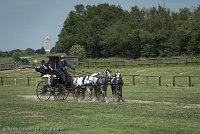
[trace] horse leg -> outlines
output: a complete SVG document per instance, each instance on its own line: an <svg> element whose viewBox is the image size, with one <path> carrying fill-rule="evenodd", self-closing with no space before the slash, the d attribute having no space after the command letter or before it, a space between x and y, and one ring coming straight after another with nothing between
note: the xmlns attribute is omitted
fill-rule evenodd
<svg viewBox="0 0 200 134"><path fill-rule="evenodd" d="M114 87L115 86L111 85L112 95L112 100L114 103Z"/></svg>
<svg viewBox="0 0 200 134"><path fill-rule="evenodd" d="M118 102L123 101L121 102L125 102L122 96L122 86L120 84L118 87Z"/></svg>
<svg viewBox="0 0 200 134"><path fill-rule="evenodd" d="M75 89L75 96L77 101L80 101L79 97L80 93L80 89L81 91L80 87L76 88Z"/></svg>
<svg viewBox="0 0 200 134"><path fill-rule="evenodd" d="M104 92L104 96L106 103L108 103L107 96L107 89L105 89Z"/></svg>
<svg viewBox="0 0 200 134"><path fill-rule="evenodd" d="M93 89L92 97L92 101L96 101L97 97L97 86L94 86ZM95 98L96 98L96 99L95 100Z"/></svg>
<svg viewBox="0 0 200 134"><path fill-rule="evenodd" d="M95 88L94 90L95 87L93 85L90 89L91 94L90 95L90 99L93 100L94 96L94 92Z"/></svg>
<svg viewBox="0 0 200 134"><path fill-rule="evenodd" d="M118 84L116 88L117 96L117 102L120 102L121 98L121 96L120 93L121 95L120 90L120 86Z"/></svg>
<svg viewBox="0 0 200 134"><path fill-rule="evenodd" d="M101 96L102 92L100 87L97 87L95 91L96 100L99 101L101 101Z"/></svg>
<svg viewBox="0 0 200 134"><path fill-rule="evenodd" d="M123 99L122 94L122 85L120 88L120 95L122 103L123 102L127 102Z"/></svg>
<svg viewBox="0 0 200 134"><path fill-rule="evenodd" d="M112 88L112 94L113 98L112 96L112 101L114 102L117 95L117 92L116 85L113 85Z"/></svg>

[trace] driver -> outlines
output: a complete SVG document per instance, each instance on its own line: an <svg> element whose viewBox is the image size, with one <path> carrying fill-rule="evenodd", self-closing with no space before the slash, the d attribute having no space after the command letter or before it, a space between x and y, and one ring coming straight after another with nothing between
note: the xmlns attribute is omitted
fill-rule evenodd
<svg viewBox="0 0 200 134"><path fill-rule="evenodd" d="M64 70L67 70L67 66L68 67L74 70L76 69L73 67L65 61L65 57L63 56L62 55L59 62L58 63L58 67L59 65L58 71L60 72L62 79L65 83L66 86L67 84L67 79L68 75L67 71Z"/></svg>

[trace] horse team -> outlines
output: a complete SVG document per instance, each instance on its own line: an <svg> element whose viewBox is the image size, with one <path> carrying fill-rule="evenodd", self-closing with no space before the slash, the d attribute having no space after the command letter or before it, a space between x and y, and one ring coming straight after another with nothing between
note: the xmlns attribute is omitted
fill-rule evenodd
<svg viewBox="0 0 200 134"><path fill-rule="evenodd" d="M63 80L59 71L54 70L53 73L49 74L45 72L42 72L43 75L40 76L45 77L47 77L48 82L47 82L49 86L42 86L42 88L36 89L40 91L37 95L38 96L44 96L48 95L48 93L46 89L46 87L51 87L55 90L55 85L64 85L59 87L65 87L67 91L72 90L73 90L73 96L76 100L80 101L84 99L87 91L89 94L89 98L93 100L97 100L103 102L108 102L107 97L107 89L110 84L111 86L113 98L112 101L115 101L115 98L117 99L116 101L118 102L122 101L123 102L124 100L122 96L122 91L123 83L122 76L120 72L121 71L116 71L115 75L112 78L111 73L111 72L109 68L105 68L102 75L99 73L93 73L93 74L81 77L72 77L68 75L67 81L63 81ZM64 96L60 98L62 99L66 98L63 91L60 89L57 90L60 91L56 94L53 95L57 95L57 99L61 96ZM37 68L36 67L36 71L41 73L41 69ZM50 97L49 95L48 98Z"/></svg>
<svg viewBox="0 0 200 134"><path fill-rule="evenodd" d="M107 96L107 89L110 84L111 86L111 87L113 98L112 102L113 100L114 102L116 97L117 100L115 101L119 102L121 101L124 102L124 100L122 96L122 88L124 83L123 82L122 76L120 72L121 71L116 71L115 75L112 77L110 73L111 73L110 69L106 67L102 75L99 74L101 73L94 73L90 75L82 77L77 77L73 78L73 86L75 90L76 96L79 96L78 100L83 99L85 96L85 91L89 93L90 94L89 98L92 99L96 98L99 101L108 103Z"/></svg>

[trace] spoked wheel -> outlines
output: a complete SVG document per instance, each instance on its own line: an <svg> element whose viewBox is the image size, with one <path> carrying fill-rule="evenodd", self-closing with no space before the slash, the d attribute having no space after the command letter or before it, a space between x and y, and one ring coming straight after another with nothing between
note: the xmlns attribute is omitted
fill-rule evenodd
<svg viewBox="0 0 200 134"><path fill-rule="evenodd" d="M60 84L56 84L54 87L54 99L57 100L64 100L68 97L69 93L69 91L65 89L64 85Z"/></svg>
<svg viewBox="0 0 200 134"><path fill-rule="evenodd" d="M48 100L51 96L52 92L51 94L51 88L48 83L47 81L40 81L42 82L38 83L36 91L36 94L39 100L44 101Z"/></svg>

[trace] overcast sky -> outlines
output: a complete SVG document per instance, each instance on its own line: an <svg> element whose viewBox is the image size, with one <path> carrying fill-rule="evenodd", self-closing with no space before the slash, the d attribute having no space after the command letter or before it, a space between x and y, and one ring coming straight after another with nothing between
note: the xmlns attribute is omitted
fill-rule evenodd
<svg viewBox="0 0 200 134"><path fill-rule="evenodd" d="M181 8L187 7L192 9L192 8L196 7L200 4L200 0L4 0L0 0L0 51L9 51L15 49L19 49L23 50L27 48L39 49L43 46L45 37L48 35L51 40L51 46L55 46L56 41L58 40L58 36L68 15L71 10L74 10L74 6L78 4L89 5L97 5L101 3L107 3L116 5L120 5L124 9L130 11L131 7L136 5L141 8L150 8L154 6L156 7L159 5L163 6L165 1L165 6L173 11L177 11Z"/></svg>

